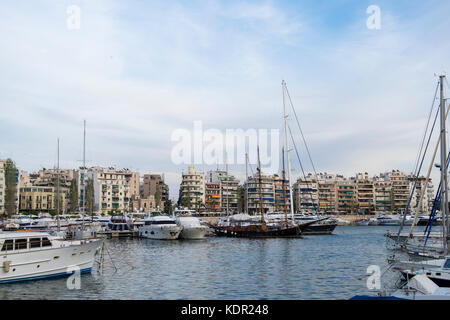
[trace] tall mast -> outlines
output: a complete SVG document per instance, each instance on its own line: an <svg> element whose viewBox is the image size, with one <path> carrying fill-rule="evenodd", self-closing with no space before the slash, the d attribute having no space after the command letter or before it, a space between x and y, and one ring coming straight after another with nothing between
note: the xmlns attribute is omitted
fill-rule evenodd
<svg viewBox="0 0 450 320"><path fill-rule="evenodd" d="M227 153L225 153L226 157L225 161L226 169L226 176L224 182L225 180L226 190L226 214L228 217L229 213L229 209L228 194L229 187L228 184L228 168L227 157Z"/></svg>
<svg viewBox="0 0 450 320"><path fill-rule="evenodd" d="M60 186L59 167L59 138L57 138L57 173L56 171L57 177L57 190L56 195L57 199L56 201L57 209L56 214L57 212L57 228L59 232L60 230L60 220L59 216L60 206Z"/></svg>
<svg viewBox="0 0 450 320"><path fill-rule="evenodd" d="M246 198L245 205L245 213L248 214L248 167L248 155L249 154L245 153L246 168L245 174L245 178L247 183L246 184L246 191L245 200Z"/></svg>
<svg viewBox="0 0 450 320"><path fill-rule="evenodd" d="M84 120L84 129L83 146L83 167L86 167L85 153L86 137L86 120Z"/></svg>
<svg viewBox="0 0 450 320"><path fill-rule="evenodd" d="M284 152L284 148L282 148L282 163L283 167L282 172L282 181L283 199L284 208L285 220L286 226L288 226L287 206L286 192L285 179L285 169Z"/></svg>
<svg viewBox="0 0 450 320"><path fill-rule="evenodd" d="M84 124L83 141L83 176L81 180L81 185L83 185L83 192L82 205L82 209L83 215L86 211L85 205L86 197L86 187L85 183L86 165L85 149L86 145L86 120L84 120ZM84 217L83 219L83 224L84 222Z"/></svg>
<svg viewBox="0 0 450 320"><path fill-rule="evenodd" d="M290 153L289 141L288 134L288 117L286 109L285 96L286 87L286 83L283 79L282 84L283 106L284 110L284 114L285 144L285 149L287 154L288 172L288 179L289 193L290 207L292 222L294 222L294 211L292 195L291 174Z"/></svg>
<svg viewBox="0 0 450 320"><path fill-rule="evenodd" d="M444 84L445 76L441 74L440 79L440 109L441 131L441 159L440 163L442 192L441 207L443 226L443 244L444 254L447 255L447 237L448 233L447 224L448 200L448 185L447 180L446 157L447 153L446 146L446 126L445 111L444 88Z"/></svg>
<svg viewBox="0 0 450 320"><path fill-rule="evenodd" d="M261 185L262 183L261 169L260 160L259 149L259 145L257 149L258 157L258 172L259 190L260 203L261 217L261 222L264 226L265 225L264 214L263 202L262 189Z"/></svg>

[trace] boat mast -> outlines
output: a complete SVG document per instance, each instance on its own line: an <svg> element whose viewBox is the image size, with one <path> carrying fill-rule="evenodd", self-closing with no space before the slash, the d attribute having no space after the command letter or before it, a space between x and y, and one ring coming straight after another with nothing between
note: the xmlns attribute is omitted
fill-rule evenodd
<svg viewBox="0 0 450 320"><path fill-rule="evenodd" d="M60 220L59 216L60 206L60 187L59 168L59 138L57 138L57 173L56 171L57 179L57 187L56 198L57 196L56 204L57 208L56 212L57 216L57 227L58 233L60 230Z"/></svg>
<svg viewBox="0 0 450 320"><path fill-rule="evenodd" d="M246 166L245 170L246 168L245 174L246 174L245 178L247 182L246 187L246 194L245 199L246 197L245 208L245 213L248 214L248 167L248 155L249 154L245 153Z"/></svg>
<svg viewBox="0 0 450 320"><path fill-rule="evenodd" d="M286 83L283 79L282 84L283 105L284 113L284 118L285 140L285 149L287 154L288 172L288 180L289 192L290 208L292 221L294 224L294 211L292 195L291 174L290 153L289 143L288 132L288 116L286 110L285 95L286 87Z"/></svg>
<svg viewBox="0 0 450 320"><path fill-rule="evenodd" d="M282 167L283 165L282 172L282 181L283 199L284 208L285 220L286 226L288 226L287 206L286 192L285 179L286 179L285 174L285 170L284 151L284 146L282 149Z"/></svg>
<svg viewBox="0 0 450 320"><path fill-rule="evenodd" d="M226 184L225 182L226 188L226 203L227 217L229 214L229 183L228 178L229 180L228 173L228 165L226 161L226 180L225 178Z"/></svg>
<svg viewBox="0 0 450 320"><path fill-rule="evenodd" d="M441 160L440 162L442 191L441 208L442 215L443 233L443 244L444 254L447 255L447 237L448 233L447 226L448 197L447 171L446 166L447 161L446 140L446 128L444 90L444 84L445 76L440 74L440 103L441 137Z"/></svg>
<svg viewBox="0 0 450 320"><path fill-rule="evenodd" d="M83 221L83 225L84 223L84 215L86 210L85 206L86 196L86 188L85 183L86 165L85 150L86 142L86 120L84 120L84 124L83 143L83 172L84 170L83 176L81 180L81 185L83 185L83 194L82 203Z"/></svg>
<svg viewBox="0 0 450 320"><path fill-rule="evenodd" d="M261 216L261 222L264 226L265 225L264 212L263 204L262 187L261 188L262 181L261 170L260 159L259 150L259 146L257 147L258 159L258 173L259 191L260 202Z"/></svg>

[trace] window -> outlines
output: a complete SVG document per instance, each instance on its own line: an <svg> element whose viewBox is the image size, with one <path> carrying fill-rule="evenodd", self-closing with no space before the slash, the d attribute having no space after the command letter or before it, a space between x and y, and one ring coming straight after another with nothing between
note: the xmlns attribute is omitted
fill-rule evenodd
<svg viewBox="0 0 450 320"><path fill-rule="evenodd" d="M26 249L27 249L27 239L15 239L15 250Z"/></svg>
<svg viewBox="0 0 450 320"><path fill-rule="evenodd" d="M13 248L13 240L5 240L3 246L1 250L2 251L12 250Z"/></svg>
<svg viewBox="0 0 450 320"><path fill-rule="evenodd" d="M30 238L29 240L30 244L30 248L40 248L41 246L41 238Z"/></svg>
<svg viewBox="0 0 450 320"><path fill-rule="evenodd" d="M46 237L44 238L42 238L42 247L49 246L51 246L51 244L50 240Z"/></svg>
<svg viewBox="0 0 450 320"><path fill-rule="evenodd" d="M445 261L444 268L446 269L450 269L450 259L448 259Z"/></svg>

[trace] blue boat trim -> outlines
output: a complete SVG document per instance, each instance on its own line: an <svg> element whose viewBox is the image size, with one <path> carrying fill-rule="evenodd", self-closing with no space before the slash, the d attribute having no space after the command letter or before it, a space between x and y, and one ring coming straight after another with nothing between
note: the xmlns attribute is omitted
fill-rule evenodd
<svg viewBox="0 0 450 320"><path fill-rule="evenodd" d="M39 276L31 277L14 279L6 280L0 280L0 283L9 283L26 281L33 280L45 279L52 278L65 277L69 276L75 272L61 272L63 273L59 273L48 275ZM92 268L90 268L80 269L80 273L90 273Z"/></svg>

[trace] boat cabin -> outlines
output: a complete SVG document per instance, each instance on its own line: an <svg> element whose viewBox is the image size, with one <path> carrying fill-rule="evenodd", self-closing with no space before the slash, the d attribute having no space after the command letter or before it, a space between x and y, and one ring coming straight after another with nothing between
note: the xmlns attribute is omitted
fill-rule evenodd
<svg viewBox="0 0 450 320"><path fill-rule="evenodd" d="M7 233L0 233L0 239L1 253L10 253L21 252L31 250L39 250L48 247L52 247L51 237L48 233L32 232L9 232Z"/></svg>

